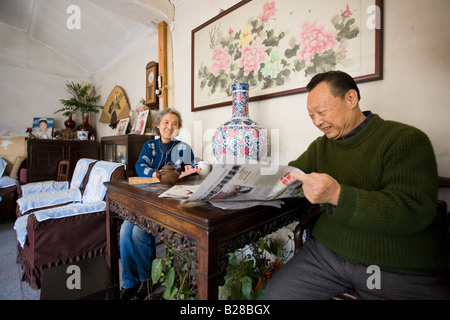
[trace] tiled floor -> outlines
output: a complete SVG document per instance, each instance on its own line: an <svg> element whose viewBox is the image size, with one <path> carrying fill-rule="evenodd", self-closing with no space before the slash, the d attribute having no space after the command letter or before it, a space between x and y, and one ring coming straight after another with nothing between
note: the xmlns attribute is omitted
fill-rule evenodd
<svg viewBox="0 0 450 320"><path fill-rule="evenodd" d="M40 290L36 290L31 288L28 283L20 281L22 274L19 266L16 262L17 250L17 242L15 230L13 228L13 222L0 224L0 300L39 300L40 296Z"/></svg>
<svg viewBox="0 0 450 320"><path fill-rule="evenodd" d="M22 274L20 267L16 262L17 250L17 240L15 231L13 228L14 222L0 224L0 300L40 300L40 290L36 290L30 287L29 283L20 281ZM160 257L165 254L165 249L164 245L159 245L157 248L157 256ZM119 262L119 272L121 275L121 270L120 259ZM121 285L122 283L121 276L119 276Z"/></svg>

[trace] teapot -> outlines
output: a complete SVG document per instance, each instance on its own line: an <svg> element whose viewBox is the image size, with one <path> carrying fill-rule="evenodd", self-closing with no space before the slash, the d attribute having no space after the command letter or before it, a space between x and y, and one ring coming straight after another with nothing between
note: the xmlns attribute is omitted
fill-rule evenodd
<svg viewBox="0 0 450 320"><path fill-rule="evenodd" d="M179 178L180 174L172 163L168 162L166 165L159 170L155 170L156 174L156 177L160 180L163 185L171 186L175 185Z"/></svg>

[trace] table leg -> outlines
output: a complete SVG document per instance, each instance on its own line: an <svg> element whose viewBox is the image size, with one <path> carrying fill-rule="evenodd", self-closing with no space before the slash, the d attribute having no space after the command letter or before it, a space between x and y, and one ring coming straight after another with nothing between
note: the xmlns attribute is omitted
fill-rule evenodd
<svg viewBox="0 0 450 320"><path fill-rule="evenodd" d="M198 295L199 300L218 300L219 269L218 250L217 242L207 235L205 237L201 237L197 253L198 263L197 277Z"/></svg>
<svg viewBox="0 0 450 320"><path fill-rule="evenodd" d="M110 298L111 299L118 300L119 298L120 287L119 268L118 262L119 258L118 246L117 229L117 218L115 214L111 213L108 205L106 212L106 224L107 246L107 261L112 274L118 284ZM107 198L107 203L109 203L108 200Z"/></svg>

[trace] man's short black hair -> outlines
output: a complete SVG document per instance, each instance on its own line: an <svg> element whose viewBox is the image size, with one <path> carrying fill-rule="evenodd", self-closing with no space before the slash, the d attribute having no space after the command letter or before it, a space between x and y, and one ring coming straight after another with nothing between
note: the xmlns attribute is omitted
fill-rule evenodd
<svg viewBox="0 0 450 320"><path fill-rule="evenodd" d="M322 82L326 82L330 85L332 93L337 96L343 99L348 91L352 89L356 91L358 96L358 102L361 98L360 93L355 81L351 76L344 72L340 71L330 71L318 74L313 77L306 87L308 92L312 91L318 84Z"/></svg>

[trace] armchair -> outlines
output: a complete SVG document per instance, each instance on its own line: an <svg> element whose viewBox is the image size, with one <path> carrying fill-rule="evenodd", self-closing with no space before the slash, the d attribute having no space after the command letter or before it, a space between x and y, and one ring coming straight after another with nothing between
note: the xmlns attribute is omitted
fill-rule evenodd
<svg viewBox="0 0 450 320"><path fill-rule="evenodd" d="M19 188L19 197L17 201L16 212L16 217L38 210L70 203L74 201L81 201L82 193L87 184L91 169L98 160L83 158L78 161L71 179L70 186L68 181L56 181L52 180L39 182L35 182L24 185Z"/></svg>
<svg viewBox="0 0 450 320"><path fill-rule="evenodd" d="M82 202L74 203L37 211L18 217L14 226L17 233L19 242L16 262L21 265L23 272L22 281L28 281L32 288L40 289L43 270L50 267L69 263L106 254L106 227L105 223L106 203L103 201L106 193L106 188L103 183L109 181L115 181L125 179L124 165L103 161L97 161L89 174L89 179L83 194Z"/></svg>
<svg viewBox="0 0 450 320"><path fill-rule="evenodd" d="M447 202L443 200L438 200L437 211L438 209L438 219L440 220L440 224L442 227L442 231L445 237L447 247L449 251L449 262L450 260L450 211L448 211L448 209ZM443 177L439 177L439 188L450 188L450 178Z"/></svg>
<svg viewBox="0 0 450 320"><path fill-rule="evenodd" d="M26 184L21 186L21 192L20 196L24 196L30 194L40 192L45 192L58 190L62 190L70 188L84 188L86 185L85 177L89 175L89 173L92 168L91 164L96 162L96 159L83 158L78 160L76 165L70 182L65 180L53 180L34 182Z"/></svg>
<svg viewBox="0 0 450 320"><path fill-rule="evenodd" d="M15 215L16 204L17 196L17 188L19 188L19 181L8 176L0 177L0 223L10 221L14 221Z"/></svg>
<svg viewBox="0 0 450 320"><path fill-rule="evenodd" d="M18 197L18 193L17 191L20 186L17 173L19 171L24 159L23 157L16 157L14 164L11 170L6 170L7 162L0 156L0 223L12 221L15 219L16 201Z"/></svg>

